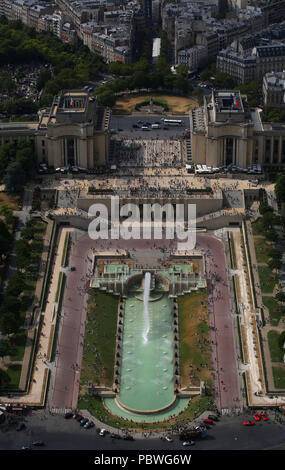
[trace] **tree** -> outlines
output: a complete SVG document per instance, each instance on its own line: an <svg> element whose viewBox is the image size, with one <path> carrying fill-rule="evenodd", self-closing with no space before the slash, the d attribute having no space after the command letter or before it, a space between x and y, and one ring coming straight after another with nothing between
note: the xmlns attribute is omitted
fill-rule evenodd
<svg viewBox="0 0 285 470"><path fill-rule="evenodd" d="M16 242L16 261L17 267L21 269L25 269L29 264L31 260L30 257L30 247L29 242L25 239L22 238Z"/></svg>
<svg viewBox="0 0 285 470"><path fill-rule="evenodd" d="M0 219L0 257L7 256L11 243L12 237L9 231L7 226L4 221Z"/></svg>
<svg viewBox="0 0 285 470"><path fill-rule="evenodd" d="M15 193L17 194L22 192L25 184L26 176L25 172L22 165L20 161L14 161L16 162L11 162L8 166L4 176L3 181L6 187L6 191L11 194Z"/></svg>
<svg viewBox="0 0 285 470"><path fill-rule="evenodd" d="M269 254L270 258L275 259L281 259L282 257L282 251L277 249L278 248L271 248L268 253L268 256Z"/></svg>
<svg viewBox="0 0 285 470"><path fill-rule="evenodd" d="M272 269L272 270L275 269L280 269L280 268L282 264L282 263L281 259L272 258L268 263L268 267Z"/></svg>
<svg viewBox="0 0 285 470"><path fill-rule="evenodd" d="M273 208L266 203L262 202L261 202L259 207L259 211L261 215L263 215L267 212L273 212Z"/></svg>
<svg viewBox="0 0 285 470"><path fill-rule="evenodd" d="M23 274L19 273L14 274L16 275L11 276L11 277L5 290L5 296L12 296L17 297L23 292L26 287L26 286Z"/></svg>
<svg viewBox="0 0 285 470"><path fill-rule="evenodd" d="M285 293L283 291L279 291L275 296L276 300L280 301L281 302L285 302Z"/></svg>
<svg viewBox="0 0 285 470"><path fill-rule="evenodd" d="M277 197L280 202L285 202L285 175L280 175L282 176L279 176L275 185L275 193Z"/></svg>
<svg viewBox="0 0 285 470"><path fill-rule="evenodd" d="M179 75L183 76L185 78L189 77L188 76L188 69L186 65L184 64L179 64L176 68L176 73Z"/></svg>
<svg viewBox="0 0 285 470"><path fill-rule="evenodd" d="M5 217L5 221L7 225L12 225L14 221L13 211L12 207L11 207L7 204L1 204L0 207L0 214L4 216Z"/></svg>
<svg viewBox="0 0 285 470"><path fill-rule="evenodd" d="M114 93L112 91L106 90L98 95L98 104L102 106L112 107L115 105L116 101L116 97Z"/></svg>
<svg viewBox="0 0 285 470"><path fill-rule="evenodd" d="M275 217L274 213L270 212L266 212L260 220L260 223L263 230L265 230L272 229L275 221Z"/></svg>
<svg viewBox="0 0 285 470"><path fill-rule="evenodd" d="M1 369L0 370L0 387L2 387L9 384L11 380L10 376L8 374L5 370Z"/></svg>
<svg viewBox="0 0 285 470"><path fill-rule="evenodd" d="M273 242L277 241L278 237L277 232L273 229L272 229L265 231L264 234L268 240L273 241Z"/></svg>
<svg viewBox="0 0 285 470"><path fill-rule="evenodd" d="M176 75L178 76L175 76L174 85L173 85L175 89L177 89L183 93L183 94L187 94L188 92L188 86L189 84L188 79L180 75Z"/></svg>
<svg viewBox="0 0 285 470"><path fill-rule="evenodd" d="M16 333L18 332L22 322L20 315L5 311L2 315L0 319L0 331L5 335Z"/></svg>
<svg viewBox="0 0 285 470"><path fill-rule="evenodd" d="M284 351L285 335L285 331L283 331L279 336L278 340L279 348L283 351Z"/></svg>

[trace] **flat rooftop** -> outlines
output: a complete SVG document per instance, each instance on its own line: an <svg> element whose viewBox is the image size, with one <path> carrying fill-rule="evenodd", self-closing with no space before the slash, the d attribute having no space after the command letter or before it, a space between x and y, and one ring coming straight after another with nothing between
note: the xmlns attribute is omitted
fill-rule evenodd
<svg viewBox="0 0 285 470"><path fill-rule="evenodd" d="M214 91L213 95L214 97L214 101L216 109L219 112L227 112L231 111L232 112L236 111L243 112L243 107L242 100L240 94L240 92L235 90L230 90L228 91Z"/></svg>
<svg viewBox="0 0 285 470"><path fill-rule="evenodd" d="M73 122L83 122L92 119L95 112L96 106L96 98L88 93L88 91L82 90L71 90L67 91L64 91L59 95L54 98L50 111L49 118L49 122L53 124L66 122L66 120L70 120Z"/></svg>

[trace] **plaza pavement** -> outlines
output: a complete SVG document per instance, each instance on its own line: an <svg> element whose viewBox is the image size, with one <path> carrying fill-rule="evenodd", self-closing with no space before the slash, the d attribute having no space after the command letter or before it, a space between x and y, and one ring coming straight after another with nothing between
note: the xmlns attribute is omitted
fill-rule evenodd
<svg viewBox="0 0 285 470"><path fill-rule="evenodd" d="M112 240L93 241L85 234L73 246L70 261L70 265L76 266L76 271L70 272L67 282L63 308L64 314L61 333L58 345L58 356L54 389L52 403L52 408L74 408L77 401L79 373L82 358L86 313L86 302L85 285L91 273L90 268L91 251L109 252L114 249ZM217 350L213 354L215 373L215 380L221 408L231 409L240 407L240 401L233 333L233 327L231 313L224 246L220 240L210 236L198 235L197 240L197 248L206 254L206 275L208 279L208 290L210 297L209 310L212 338ZM128 250L136 260L142 260L150 249L153 257L157 251L157 258L176 250L176 241L162 240L155 242L151 240L116 240L116 250ZM215 282L213 277L216 273L220 279L219 283Z"/></svg>

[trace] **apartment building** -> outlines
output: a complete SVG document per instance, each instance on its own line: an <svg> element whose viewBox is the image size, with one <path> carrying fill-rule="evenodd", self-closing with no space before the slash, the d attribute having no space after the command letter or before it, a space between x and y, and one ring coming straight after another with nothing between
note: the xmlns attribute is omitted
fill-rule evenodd
<svg viewBox="0 0 285 470"><path fill-rule="evenodd" d="M229 48L219 52L217 56L217 70L228 74L235 78L239 83L244 84L254 80L257 81L262 81L264 75L269 72L274 71L282 71L285 67L285 44L278 42L274 42L270 45L253 47L249 53L238 52L231 48Z"/></svg>
<svg viewBox="0 0 285 470"><path fill-rule="evenodd" d="M192 71L196 71L200 63L206 58L207 58L207 50L206 46L198 46L196 45L191 48L183 50L178 51L178 62L177 60L178 65L182 64L186 65L187 68Z"/></svg>
<svg viewBox="0 0 285 470"><path fill-rule="evenodd" d="M284 71L280 72L273 72L265 74L263 78L263 84L262 88L264 105L267 107L276 107L279 109L285 107L285 72Z"/></svg>

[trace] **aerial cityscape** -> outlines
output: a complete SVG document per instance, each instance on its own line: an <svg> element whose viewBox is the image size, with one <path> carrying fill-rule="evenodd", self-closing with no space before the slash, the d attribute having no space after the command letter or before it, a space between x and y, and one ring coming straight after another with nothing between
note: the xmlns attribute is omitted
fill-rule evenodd
<svg viewBox="0 0 285 470"><path fill-rule="evenodd" d="M101 453L98 463L104 464L104 454L123 451L191 452L207 450L285 450L285 0L3 0L0 5L0 450L87 450Z"/></svg>

